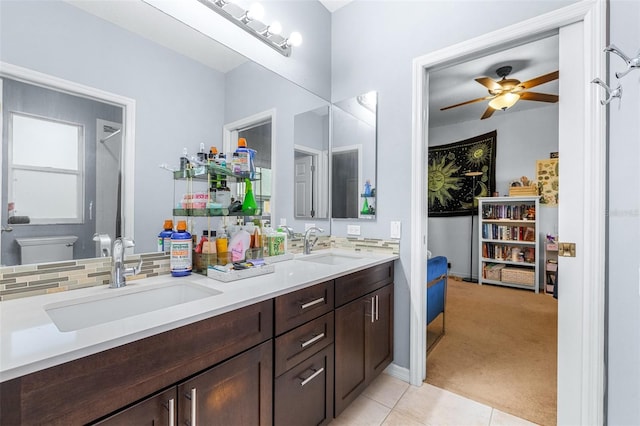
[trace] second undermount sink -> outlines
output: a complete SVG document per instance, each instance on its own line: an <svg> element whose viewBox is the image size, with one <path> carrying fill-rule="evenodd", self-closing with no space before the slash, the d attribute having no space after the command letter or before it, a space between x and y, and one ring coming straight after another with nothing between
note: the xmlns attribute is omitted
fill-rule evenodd
<svg viewBox="0 0 640 426"><path fill-rule="evenodd" d="M217 290L189 282L181 282L175 283L169 282L140 288L132 288L110 289L108 293L55 303L45 306L45 310L60 331L72 331L170 307L223 293Z"/></svg>
<svg viewBox="0 0 640 426"><path fill-rule="evenodd" d="M362 258L355 255L340 253L336 253L330 252L328 253L322 253L305 255L298 258L298 260L322 264L333 265L340 265L358 260Z"/></svg>

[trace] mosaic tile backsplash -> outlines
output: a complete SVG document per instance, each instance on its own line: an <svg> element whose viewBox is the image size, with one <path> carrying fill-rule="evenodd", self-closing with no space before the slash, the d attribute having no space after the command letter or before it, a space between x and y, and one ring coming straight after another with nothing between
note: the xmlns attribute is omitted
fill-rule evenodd
<svg viewBox="0 0 640 426"><path fill-rule="evenodd" d="M111 268L111 257L99 258L41 264L0 267L0 301L108 284L110 280ZM320 236L313 250L333 248L363 252L382 252L390 254L399 254L399 240L386 240L362 238L346 238L326 236ZM163 253L134 254L126 257L127 267L136 266L141 257L143 261L141 272L137 276L127 277L128 281L161 275L170 273L169 256ZM294 253L301 253L303 246L303 238L297 236L288 241L288 251Z"/></svg>

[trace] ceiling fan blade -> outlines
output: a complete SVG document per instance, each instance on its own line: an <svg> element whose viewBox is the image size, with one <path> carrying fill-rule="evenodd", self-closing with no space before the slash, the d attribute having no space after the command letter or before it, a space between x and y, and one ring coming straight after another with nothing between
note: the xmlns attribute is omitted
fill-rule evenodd
<svg viewBox="0 0 640 426"><path fill-rule="evenodd" d="M558 102L559 99L559 95L548 94L533 92L521 92L520 95L520 99L523 100L536 101L554 103Z"/></svg>
<svg viewBox="0 0 640 426"><path fill-rule="evenodd" d="M481 118L481 120L487 119L488 118L492 116L495 111L492 107L487 107L487 108Z"/></svg>
<svg viewBox="0 0 640 426"><path fill-rule="evenodd" d="M497 82L490 78L486 77L479 77L474 80L476 81L492 91L498 91L502 90L502 86Z"/></svg>
<svg viewBox="0 0 640 426"><path fill-rule="evenodd" d="M528 89L542 84L548 82L559 79L559 71L555 71L535 78L521 83L517 86L524 89Z"/></svg>
<svg viewBox="0 0 640 426"><path fill-rule="evenodd" d="M453 108L465 105L482 101L490 99L491 99L495 96L487 96L485 97L479 98L467 101L457 104L441 108L440 110L442 111Z"/></svg>

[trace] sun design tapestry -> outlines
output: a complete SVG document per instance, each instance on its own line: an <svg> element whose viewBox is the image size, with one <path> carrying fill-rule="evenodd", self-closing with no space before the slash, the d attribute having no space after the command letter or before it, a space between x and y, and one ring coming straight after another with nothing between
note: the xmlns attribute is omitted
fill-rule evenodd
<svg viewBox="0 0 640 426"><path fill-rule="evenodd" d="M428 196L429 216L433 217L456 216L474 214L477 206L474 197L490 196L495 190L495 163L497 130L468 139L444 145L429 147L428 154ZM464 176L470 172L482 172L477 176Z"/></svg>

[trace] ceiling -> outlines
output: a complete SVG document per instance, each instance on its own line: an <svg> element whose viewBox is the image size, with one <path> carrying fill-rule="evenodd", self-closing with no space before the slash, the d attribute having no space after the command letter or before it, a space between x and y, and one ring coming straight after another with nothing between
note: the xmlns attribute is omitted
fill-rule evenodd
<svg viewBox="0 0 640 426"><path fill-rule="evenodd" d="M478 77L489 77L495 80L500 80L495 71L499 66L510 65L514 68L508 78L518 79L523 82L559 69L559 49L558 36L554 35L546 38L445 68L430 72L429 79L429 127L445 126L468 121L479 121L487 106L488 100L443 111L439 108L490 95L488 90L474 79ZM556 104L521 100L506 111L496 111L488 121L500 115L539 108L549 108ZM534 87L528 91L554 94L558 94L558 80Z"/></svg>

